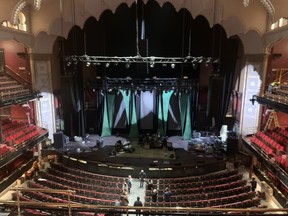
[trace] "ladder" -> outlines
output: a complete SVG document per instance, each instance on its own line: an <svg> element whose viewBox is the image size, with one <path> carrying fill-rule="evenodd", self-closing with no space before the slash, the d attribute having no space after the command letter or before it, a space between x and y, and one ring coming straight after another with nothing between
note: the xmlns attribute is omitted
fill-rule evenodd
<svg viewBox="0 0 288 216"><path fill-rule="evenodd" d="M277 112L274 110L270 110L269 113L270 111L269 117L266 123L264 130L267 131L265 130L270 129L271 125L271 124L275 123L274 124L275 127L279 127L279 123L277 115Z"/></svg>

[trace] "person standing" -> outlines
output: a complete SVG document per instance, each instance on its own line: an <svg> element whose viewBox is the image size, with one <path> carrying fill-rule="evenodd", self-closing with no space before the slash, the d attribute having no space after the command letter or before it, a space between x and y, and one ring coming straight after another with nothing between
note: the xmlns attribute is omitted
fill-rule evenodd
<svg viewBox="0 0 288 216"><path fill-rule="evenodd" d="M140 181L140 188L143 188L144 187L144 183L146 176L146 172L145 174L144 170L141 170L141 171L138 176Z"/></svg>
<svg viewBox="0 0 288 216"><path fill-rule="evenodd" d="M128 191L128 193L129 195L132 187L132 179L131 175L129 175L127 181Z"/></svg>
<svg viewBox="0 0 288 216"><path fill-rule="evenodd" d="M134 202L134 206L143 206L142 202L140 201L140 197L138 196L136 201ZM139 212L140 212L142 211L137 209L136 212L136 216L140 216Z"/></svg>
<svg viewBox="0 0 288 216"><path fill-rule="evenodd" d="M255 191L256 187L257 187L257 183L254 177L253 176L251 183L250 181L251 187L251 191Z"/></svg>

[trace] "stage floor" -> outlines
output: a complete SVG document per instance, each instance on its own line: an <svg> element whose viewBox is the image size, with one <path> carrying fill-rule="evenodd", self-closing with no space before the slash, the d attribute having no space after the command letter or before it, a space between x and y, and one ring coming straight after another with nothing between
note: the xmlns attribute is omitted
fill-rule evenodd
<svg viewBox="0 0 288 216"><path fill-rule="evenodd" d="M164 167L168 165L174 166L192 166L212 164L225 160L225 155L219 153L215 154L197 153L188 151L188 140L182 140L182 138L178 136L168 138L168 142L172 142L173 146L173 151L166 151L162 149L144 149L143 145L139 144L138 139L132 140L128 140L124 137L114 136L104 137L102 138L98 135L89 135L85 142L70 142L64 145L63 149L57 149L57 150L74 157L92 162L93 161L103 163L123 164L129 166L149 166L156 163L158 167ZM123 143L129 141L134 149L136 150L131 153L127 152L122 152L116 155L111 154L115 144L119 139ZM96 141L102 139L103 144L99 149L96 145Z"/></svg>

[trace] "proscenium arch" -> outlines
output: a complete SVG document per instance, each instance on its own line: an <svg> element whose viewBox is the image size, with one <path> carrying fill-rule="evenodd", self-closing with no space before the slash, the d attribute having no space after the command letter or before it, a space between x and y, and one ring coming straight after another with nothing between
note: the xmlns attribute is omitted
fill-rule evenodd
<svg viewBox="0 0 288 216"><path fill-rule="evenodd" d="M239 31L233 35L238 35L242 42L244 46L245 53L263 53L263 50L265 50L264 43L262 43L263 39L260 33L255 29L259 37L251 37L251 31L244 33ZM67 39L69 33L74 26L72 22L66 19L63 21L61 16L58 16L49 26L47 30L49 36L52 35L55 41L55 36L61 36ZM113 14L117 13L117 10L124 5L130 9L135 3L132 1L128 3L126 2L121 2L117 3L117 8L114 2L112 6L110 5L103 6L104 10L101 11L97 17L87 10L91 10L93 4L88 2L86 4L86 11L84 15L82 14L86 19L81 19L84 23L75 23L83 29L86 22L90 17L94 17L96 20L100 20L104 13L108 10ZM243 26L241 21L234 18L218 23L220 25L225 29L225 32L230 32L226 35L231 37L234 31L234 34L236 30L229 30L231 26L235 29L239 29L239 23ZM189 12L192 17L192 13L195 9L191 5L187 3L186 7L181 7L184 4L178 4L174 2L163 1L159 3L152 1L157 4L162 8L168 5L172 5L175 11L179 11L185 9ZM213 21L210 15L205 15L206 11L202 11L203 15L207 20L210 26L213 26ZM197 7L203 8L207 7L209 1L206 1L202 3L197 3ZM45 30L45 26L37 35L35 38L40 41L43 41L37 37L44 36L39 33ZM150 1L144 1L144 4L148 5ZM38 46L34 46L35 50L39 50ZM253 46L257 44L257 46L254 51ZM263 47L259 48L260 41ZM108 6L111 7L113 8L109 10ZM255 40L252 44L252 42L255 38ZM50 47L49 50L53 50ZM87 7L91 5L91 7Z"/></svg>
<svg viewBox="0 0 288 216"><path fill-rule="evenodd" d="M190 51L191 56L211 56L221 59L221 65L219 69L220 74L229 84L229 88L225 89L225 101L230 95L232 90L231 85L234 84L236 63L237 59L242 57L238 50L241 43L239 37L227 37L225 30L221 25L217 24L211 27L206 17L200 15L194 18L191 15L186 9L176 11L172 4L166 3L162 8L155 1L151 1L145 5L145 11L150 14L145 20L146 26L145 33L149 43L148 51L150 56L187 56ZM82 55L86 52L89 55L124 56L136 56L136 45L135 8L135 4L130 8L123 4L113 13L109 10L105 10L98 21L92 16L85 22L83 30L76 25L69 33L67 40L64 40L65 55ZM182 78L182 70L191 78L196 79L200 79L200 68L196 69L192 68L192 64L182 68L178 64L178 68L165 67L156 64L153 69L149 69L149 75L141 73L137 77L153 77L155 74L158 77L173 77ZM118 64L116 68L111 64L108 69L103 64L100 66L89 66L96 67L97 76L109 72L108 77L125 77L134 75L133 72L138 72L137 67L125 69L123 64ZM84 31L85 33L86 49L84 46ZM228 108L228 101L223 102ZM80 67L85 68L83 63ZM225 114L223 111L221 119Z"/></svg>

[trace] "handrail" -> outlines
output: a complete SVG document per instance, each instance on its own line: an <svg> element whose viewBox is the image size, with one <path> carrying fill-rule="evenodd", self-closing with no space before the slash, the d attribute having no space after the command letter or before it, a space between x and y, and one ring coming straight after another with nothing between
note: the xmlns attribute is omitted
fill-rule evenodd
<svg viewBox="0 0 288 216"><path fill-rule="evenodd" d="M28 88L31 89L32 87L32 83L31 81L24 78L17 72L12 69L12 68L7 65L5 65L5 68L9 70L6 70L6 74L7 73L15 79L22 84L24 84L28 85Z"/></svg>
<svg viewBox="0 0 288 216"><path fill-rule="evenodd" d="M181 215L185 215L195 213L207 213L211 215L215 214L215 212L220 213L229 213L233 212L238 213L242 212L247 214L245 215L250 215L256 212L259 216L259 213L275 212L279 212L283 213L284 212L288 213L288 208L280 208L276 209L272 208L211 208L201 208L179 207L145 207L123 206L117 206L97 205L74 203L70 203L70 205L66 203L43 202L25 201L0 201L0 205L19 206L25 206L25 208L32 208L36 209L40 207L45 211L44 207L48 208L48 210L60 210L72 208L77 211L84 211L86 212L98 210L98 212L113 212L126 211L127 215L131 214L135 214L135 210L141 210L141 214L148 214L155 215L153 214L161 215L174 214ZM30 191L33 191L32 187Z"/></svg>

